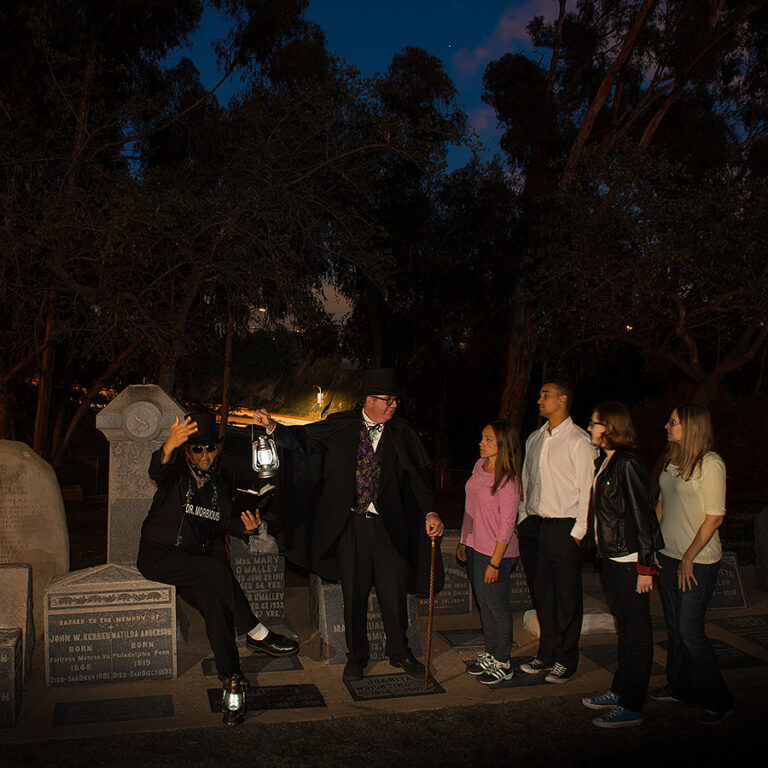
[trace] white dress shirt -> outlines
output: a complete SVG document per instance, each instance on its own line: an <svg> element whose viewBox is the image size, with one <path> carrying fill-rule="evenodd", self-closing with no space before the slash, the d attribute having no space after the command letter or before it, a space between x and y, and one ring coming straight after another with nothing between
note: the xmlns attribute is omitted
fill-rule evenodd
<svg viewBox="0 0 768 768"><path fill-rule="evenodd" d="M550 432L548 423L530 435L526 443L526 451L522 475L524 494L524 503L519 514L519 523L529 515L536 515L546 518L576 518L570 535L580 540L586 534L589 499L594 473L594 461L598 450L592 446L589 435L568 418Z"/></svg>

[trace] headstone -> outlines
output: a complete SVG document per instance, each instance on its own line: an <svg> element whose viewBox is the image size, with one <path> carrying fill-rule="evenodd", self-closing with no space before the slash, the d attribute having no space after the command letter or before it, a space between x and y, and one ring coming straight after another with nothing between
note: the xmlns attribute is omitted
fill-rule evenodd
<svg viewBox="0 0 768 768"><path fill-rule="evenodd" d="M510 579L510 600L513 612L523 612L532 608L532 602L528 586L521 559L518 559L515 569L511 572Z"/></svg>
<svg viewBox="0 0 768 768"><path fill-rule="evenodd" d="M755 579L756 587L763 591L768 591L768 505L756 515L754 525L754 548L756 557L755 564Z"/></svg>
<svg viewBox="0 0 768 768"><path fill-rule="evenodd" d="M176 607L175 586L145 580L136 569L112 564L107 564L70 573L51 581L45 593L45 647L46 683L50 686L84 683L88 684L175 678L177 673Z"/></svg>
<svg viewBox="0 0 768 768"><path fill-rule="evenodd" d="M746 607L746 602L740 576L736 554L732 552L723 552L721 559L716 585L708 606L708 610L731 608Z"/></svg>
<svg viewBox="0 0 768 768"><path fill-rule="evenodd" d="M0 561L1 565L27 563L32 567L33 597L32 601L35 626L41 628L43 624L43 591L50 578L69 571L69 543L64 504L53 468L24 443L0 439Z"/></svg>
<svg viewBox="0 0 768 768"><path fill-rule="evenodd" d="M141 528L156 488L147 473L152 453L163 445L175 418L184 418L184 410L157 385L129 385L97 415L96 426L106 436L110 446L108 514L108 562L132 566L136 561Z"/></svg>
<svg viewBox="0 0 768 768"><path fill-rule="evenodd" d="M262 554L251 553L245 543L236 537L231 537L230 563L236 578L248 599L252 610L257 617L266 624L270 624L270 620L283 619L285 615L285 558L281 555L272 553Z"/></svg>
<svg viewBox="0 0 768 768"><path fill-rule="evenodd" d="M474 602L465 564L460 563L456 557L456 550L460 537L460 531L456 529L449 529L444 532L440 544L444 568L444 585L441 591L435 595L434 610L435 615L452 614L468 614L474 611ZM429 599L421 596L417 600L419 615L428 615Z"/></svg>
<svg viewBox="0 0 768 768"><path fill-rule="evenodd" d="M343 602L341 585L325 581L316 575L310 574L310 613L313 626L319 628L325 655L330 664L343 664L347 662ZM386 659L385 648L386 639L380 609L373 589L369 598L368 613L368 636L370 648L370 662ZM408 622L407 636L410 648L415 656L421 656L421 643L419 631L416 598L409 594L407 600Z"/></svg>
<svg viewBox="0 0 768 768"><path fill-rule="evenodd" d="M11 727L15 725L20 708L23 683L22 642L22 634L19 628L13 629L0 629L0 728Z"/></svg>
<svg viewBox="0 0 768 768"><path fill-rule="evenodd" d="M32 568L28 563L9 565L0 565L0 628L21 628L22 640L23 678L28 679L31 669L32 654L35 644L35 633L32 606Z"/></svg>

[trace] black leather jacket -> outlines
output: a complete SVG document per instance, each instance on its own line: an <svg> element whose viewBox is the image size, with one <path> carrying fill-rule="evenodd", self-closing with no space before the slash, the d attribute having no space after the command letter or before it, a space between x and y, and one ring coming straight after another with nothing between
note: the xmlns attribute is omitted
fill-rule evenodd
<svg viewBox="0 0 768 768"><path fill-rule="evenodd" d="M590 529L597 522L597 552L599 557L619 557L638 551L638 565L654 566L654 555L664 544L651 495L648 474L642 462L636 454L627 450L617 450L594 484L590 501ZM603 451L595 461L596 473L607 458Z"/></svg>

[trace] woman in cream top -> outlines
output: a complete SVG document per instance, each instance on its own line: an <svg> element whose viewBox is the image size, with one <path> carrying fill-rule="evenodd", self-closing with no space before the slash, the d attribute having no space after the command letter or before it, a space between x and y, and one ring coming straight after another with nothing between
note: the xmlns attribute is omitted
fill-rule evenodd
<svg viewBox="0 0 768 768"><path fill-rule="evenodd" d="M665 545L658 556L669 639L667 662L667 686L650 695L657 700L695 702L704 708L699 722L709 725L718 724L731 713L733 700L718 667L715 655L704 628L706 610L717 581L721 555L721 546L718 531L725 514L726 475L724 462L713 450L713 433L710 415L704 405L686 404L675 409L666 425L668 448L664 470L660 477L660 495L657 510Z"/></svg>

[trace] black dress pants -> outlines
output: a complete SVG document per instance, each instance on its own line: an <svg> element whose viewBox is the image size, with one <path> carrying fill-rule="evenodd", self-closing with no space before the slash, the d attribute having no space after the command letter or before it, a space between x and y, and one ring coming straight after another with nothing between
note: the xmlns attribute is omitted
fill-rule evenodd
<svg viewBox="0 0 768 768"><path fill-rule="evenodd" d="M403 660L411 655L406 635L408 623L407 612L407 592L408 570L407 563L395 548L379 515L355 514L340 537L337 550L344 604L345 634L349 661L365 667L369 658L369 644L367 630L368 603L371 587L375 586L383 620L386 637L385 653L390 659Z"/></svg>
<svg viewBox="0 0 768 768"><path fill-rule="evenodd" d="M247 599L229 566L217 558L203 554L193 554L174 548L141 541L136 565L144 578L176 586L178 595L202 614L219 675L229 675L240 671L239 654L235 639L236 635L247 632L260 622L253 613Z"/></svg>
<svg viewBox="0 0 768 768"><path fill-rule="evenodd" d="M611 609L616 619L618 644L618 666L610 689L618 696L620 705L635 712L642 711L651 674L653 659L653 638L648 593L638 594L636 590L637 584L637 563L619 563L605 558L601 560L604 589Z"/></svg>
<svg viewBox="0 0 768 768"><path fill-rule="evenodd" d="M540 641L537 658L546 663L560 662L569 672L575 671L578 663L578 647L583 615L582 570L582 555L581 548L570 535L575 518L544 518L531 514L518 525L520 553L540 627Z"/></svg>

